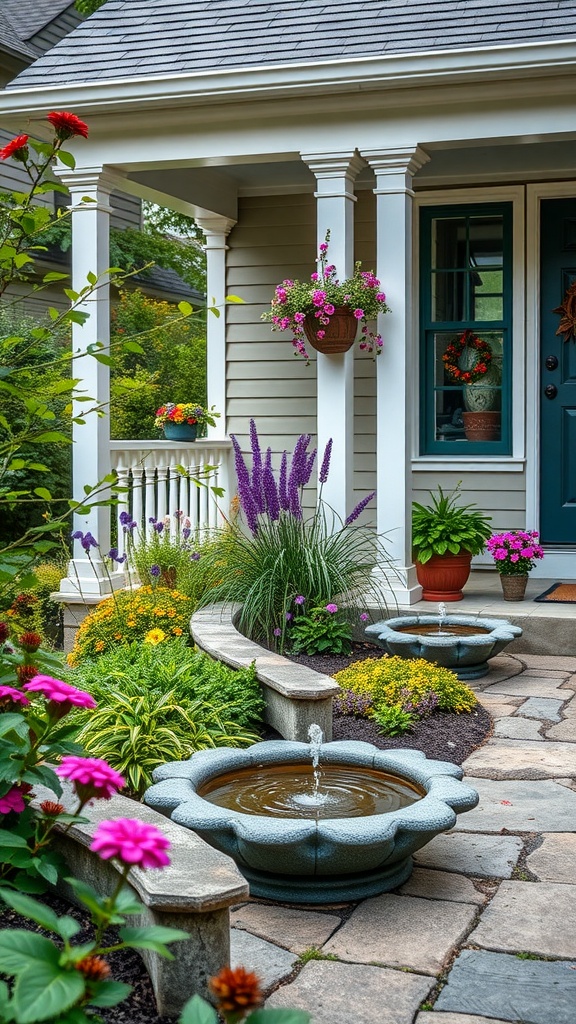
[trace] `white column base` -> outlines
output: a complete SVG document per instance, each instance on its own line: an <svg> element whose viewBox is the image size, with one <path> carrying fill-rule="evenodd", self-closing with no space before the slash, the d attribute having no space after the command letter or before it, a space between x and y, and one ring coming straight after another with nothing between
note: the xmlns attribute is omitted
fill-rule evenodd
<svg viewBox="0 0 576 1024"><path fill-rule="evenodd" d="M372 573L375 585L389 604L389 610L394 615L397 611L398 607L406 605L410 606L422 600L422 588L417 579L415 565L395 566L387 571L381 567L376 566Z"/></svg>
<svg viewBox="0 0 576 1024"><path fill-rule="evenodd" d="M124 588L127 584L126 574L122 572L108 573L102 561L98 559L72 559L68 565L68 575L61 580L59 594L55 600L81 602L86 598L100 600L105 597L111 595L116 591Z"/></svg>

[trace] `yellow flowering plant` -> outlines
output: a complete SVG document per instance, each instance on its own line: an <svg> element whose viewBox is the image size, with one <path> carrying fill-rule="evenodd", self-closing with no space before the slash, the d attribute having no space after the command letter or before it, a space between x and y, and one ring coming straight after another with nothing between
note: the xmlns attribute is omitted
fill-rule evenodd
<svg viewBox="0 0 576 1024"><path fill-rule="evenodd" d="M360 712L370 717L383 721L390 717L391 708L407 717L406 729L416 720L437 710L466 714L475 708L477 700L473 690L458 678L453 671L432 664L424 659L406 659L385 656L367 659L353 664L336 674L335 678L344 693L338 700L342 703L342 713L357 713L358 700L350 702L349 694L362 698ZM351 712L346 712L346 703L354 706Z"/></svg>
<svg viewBox="0 0 576 1024"><path fill-rule="evenodd" d="M89 658L95 658L120 645L142 642L153 645L188 634L188 623L193 610L193 602L186 596L175 590L161 587L144 586L135 591L123 591L105 600L83 620L77 632L73 649L68 656L68 662L72 667Z"/></svg>

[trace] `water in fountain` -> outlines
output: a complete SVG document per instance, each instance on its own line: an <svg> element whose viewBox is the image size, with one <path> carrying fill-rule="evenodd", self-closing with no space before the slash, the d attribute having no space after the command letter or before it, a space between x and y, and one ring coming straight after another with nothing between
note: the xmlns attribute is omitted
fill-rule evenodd
<svg viewBox="0 0 576 1024"><path fill-rule="evenodd" d="M364 767L345 765L330 765L321 767L320 760L323 737L322 729L314 723L308 730L311 760L308 764L275 764L248 768L218 776L197 790L201 796L220 806L250 814L281 817L335 818L386 813L411 804L425 795L417 785L402 777Z"/></svg>

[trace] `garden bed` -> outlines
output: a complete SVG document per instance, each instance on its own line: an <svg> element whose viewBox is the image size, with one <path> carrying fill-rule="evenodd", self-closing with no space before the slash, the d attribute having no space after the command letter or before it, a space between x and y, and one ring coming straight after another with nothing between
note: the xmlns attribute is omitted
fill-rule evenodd
<svg viewBox="0 0 576 1024"><path fill-rule="evenodd" d="M461 765L468 756L490 736L492 729L492 720L486 709L479 705L473 712L460 714L445 712L438 712L418 722L410 732L398 737L384 736L373 721L363 718L333 714L333 740L358 740L372 743L380 749L409 748L421 750L429 758L449 761ZM290 661L313 669L327 676L332 676L353 663L371 657L378 657L381 653L379 648L367 643L354 643L352 654L348 657L339 655L287 656Z"/></svg>

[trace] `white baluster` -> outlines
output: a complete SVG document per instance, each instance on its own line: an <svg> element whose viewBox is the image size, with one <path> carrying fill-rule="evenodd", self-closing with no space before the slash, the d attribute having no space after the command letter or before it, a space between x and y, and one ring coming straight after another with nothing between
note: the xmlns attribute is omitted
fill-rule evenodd
<svg viewBox="0 0 576 1024"><path fill-rule="evenodd" d="M167 513L167 492L168 470L167 465L160 465L157 470L157 496L155 517L158 521L162 521Z"/></svg>
<svg viewBox="0 0 576 1024"><path fill-rule="evenodd" d="M153 533L153 526L148 520L153 517L156 518L156 506L155 479L156 471L154 465L147 464L144 466L145 488L145 512L144 510L145 520L144 528L147 536L151 537Z"/></svg>
<svg viewBox="0 0 576 1024"><path fill-rule="evenodd" d="M132 465L132 516L139 529L143 529L143 481L144 473L142 465Z"/></svg>
<svg viewBox="0 0 576 1024"><path fill-rule="evenodd" d="M130 488L127 492L120 494L121 503L116 508L116 526L117 546L119 554L123 555L126 551L125 537L122 524L120 522L120 515L129 508L131 495L131 480L128 466L118 465L116 470L118 479L118 486Z"/></svg>

